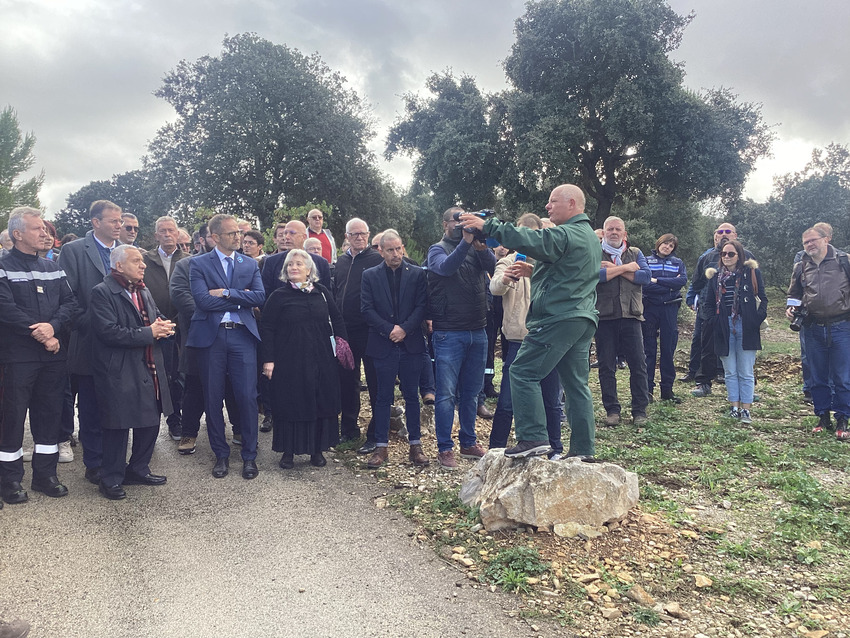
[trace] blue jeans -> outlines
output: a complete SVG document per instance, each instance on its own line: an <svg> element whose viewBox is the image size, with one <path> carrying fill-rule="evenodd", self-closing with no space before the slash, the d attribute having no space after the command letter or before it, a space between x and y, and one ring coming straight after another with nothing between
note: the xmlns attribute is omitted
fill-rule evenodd
<svg viewBox="0 0 850 638"><path fill-rule="evenodd" d="M460 425L459 440L461 447L470 447L476 444L475 423L477 408L477 397L483 386L488 343L486 332L484 328L473 331L434 331L432 338L436 364L436 386L435 427L439 453L453 449L452 430L455 406L457 406Z"/></svg>
<svg viewBox="0 0 850 638"><path fill-rule="evenodd" d="M410 445L421 444L420 409L418 390L418 385L424 360L420 353L410 354L402 347L394 347L387 357L380 359L374 358L373 361L377 379L377 388L374 413L374 439L377 447L387 447L390 424L390 410L393 402L396 376L400 381L400 386L405 402L405 413Z"/></svg>
<svg viewBox="0 0 850 638"><path fill-rule="evenodd" d="M756 356L756 350L742 350L742 325L740 316L734 319L728 317L730 333L729 341L729 355L721 358L724 369L728 401L746 404L751 404L753 400L754 388L754 367Z"/></svg>
<svg viewBox="0 0 850 638"><path fill-rule="evenodd" d="M815 413L819 415L828 412L831 408L837 415L850 416L850 321L845 320L825 326L814 324L803 327L801 334L805 331L805 342L811 377L811 390Z"/></svg>
<svg viewBox="0 0 850 638"><path fill-rule="evenodd" d="M499 398L494 416L489 443L489 448L499 448L506 447L513 419L513 408L509 373L511 365L516 357L522 342L512 341L506 341L507 348L502 369L502 375ZM561 440L560 403L561 387L557 369L553 369L540 383L545 408L548 437L550 446L555 453L563 453L563 445Z"/></svg>

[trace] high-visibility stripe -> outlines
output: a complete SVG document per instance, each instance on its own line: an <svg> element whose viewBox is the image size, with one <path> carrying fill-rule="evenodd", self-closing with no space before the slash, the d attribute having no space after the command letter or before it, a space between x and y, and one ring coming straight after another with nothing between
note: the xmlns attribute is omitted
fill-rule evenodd
<svg viewBox="0 0 850 638"><path fill-rule="evenodd" d="M64 270L59 270L50 272L28 271L7 271L0 268L0 278L6 278L12 280L31 280L50 281L65 278L66 276Z"/></svg>
<svg viewBox="0 0 850 638"><path fill-rule="evenodd" d="M6 452L0 451L0 462L11 462L23 457L23 448L22 448L15 452Z"/></svg>
<svg viewBox="0 0 850 638"><path fill-rule="evenodd" d="M34 454L42 454L46 455L53 454L57 454L59 450L58 448L58 444L48 445L39 444L35 444L34 449Z"/></svg>

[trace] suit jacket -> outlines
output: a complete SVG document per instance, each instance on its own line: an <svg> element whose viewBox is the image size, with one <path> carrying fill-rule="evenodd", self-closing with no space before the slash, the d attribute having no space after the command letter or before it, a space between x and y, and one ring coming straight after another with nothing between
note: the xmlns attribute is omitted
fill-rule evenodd
<svg viewBox="0 0 850 638"><path fill-rule="evenodd" d="M85 236L64 246L59 256L58 265L65 271L68 283L75 294L80 311L71 334L68 355L69 373L92 376L91 358L93 338L90 329L90 315L88 311L93 288L102 282L108 273L105 269L92 231L88 231Z"/></svg>
<svg viewBox="0 0 850 638"><path fill-rule="evenodd" d="M217 252L214 250L209 253L197 256L189 261L190 286L196 306L190 325L187 346L203 348L211 346L215 339L224 313L229 311L235 321L235 314L259 342L260 336L252 308L263 306L265 299L265 292L256 260L236 252L232 253L233 261L232 288L229 286ZM216 297L209 294L210 289L229 288L230 298Z"/></svg>
<svg viewBox="0 0 850 638"><path fill-rule="evenodd" d="M268 255L264 260L262 274L262 280L266 294L266 298L270 297L271 293L278 288L282 286L284 282L279 279L283 266L284 261L289 251ZM319 283L330 290L332 288L331 283L330 267L326 259L320 256L310 254L316 267L319 278Z"/></svg>
<svg viewBox="0 0 850 638"><path fill-rule="evenodd" d="M146 362L145 351L148 346L153 346L153 355L158 378L162 412L169 415L173 412L160 341L154 338L151 327L144 326L142 318L125 290L113 277L109 276L93 289L89 311L94 355L92 365L101 423L104 429L127 429L139 427L158 427L160 422L160 407L157 401L153 378ZM150 292L143 288L140 294L151 323L159 316Z"/></svg>
<svg viewBox="0 0 850 638"><path fill-rule="evenodd" d="M172 254L170 272L166 274L164 265L157 247L145 253L144 260L147 267L144 276L145 284L152 296L160 313L173 322L177 317L177 311L172 304L169 293L169 280L178 262L188 256L184 251L178 249Z"/></svg>
<svg viewBox="0 0 850 638"><path fill-rule="evenodd" d="M402 262L397 318L394 314L390 286L387 277L388 266L383 263L363 271L361 283L361 311L369 327L366 355L379 359L387 357L396 345L388 338L395 325L399 325L406 333L403 343L408 353L421 353L425 351L425 343L421 325L426 313L427 303L427 284L425 271L417 266Z"/></svg>
<svg viewBox="0 0 850 638"><path fill-rule="evenodd" d="M170 302L177 314L177 327L179 362L179 372L185 374L190 371L186 345L191 319L195 310L195 302L191 292L189 268L192 256L175 263L169 282ZM198 374L196 369L193 374Z"/></svg>

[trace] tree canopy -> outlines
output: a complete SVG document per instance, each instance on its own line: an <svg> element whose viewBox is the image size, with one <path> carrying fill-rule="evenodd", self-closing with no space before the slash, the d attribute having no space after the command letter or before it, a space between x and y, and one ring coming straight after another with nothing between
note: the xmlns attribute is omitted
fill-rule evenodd
<svg viewBox="0 0 850 638"><path fill-rule="evenodd" d="M254 214L267 227L276 208L298 206L310 201L326 200L342 211L342 218L357 216L373 219L376 212L399 204L366 146L373 133L367 110L353 90L345 88L346 79L329 69L317 55L306 56L286 46L276 45L253 34L241 34L225 39L220 57L205 56L193 62L184 61L166 76L158 94L176 109L178 120L161 129L150 145L146 164L155 185L153 205L160 210L192 210L202 205L237 215Z"/></svg>
<svg viewBox="0 0 850 638"><path fill-rule="evenodd" d="M5 229L10 211L19 206L40 207L38 192L44 180L43 172L22 182L18 181L19 177L31 169L35 162L33 151L37 138L31 133L22 135L16 113L11 106L7 106L0 113L0 227Z"/></svg>

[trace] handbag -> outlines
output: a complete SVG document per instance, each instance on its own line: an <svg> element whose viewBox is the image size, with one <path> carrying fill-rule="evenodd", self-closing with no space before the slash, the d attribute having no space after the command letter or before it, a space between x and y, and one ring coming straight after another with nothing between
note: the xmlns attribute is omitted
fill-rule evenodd
<svg viewBox="0 0 850 638"><path fill-rule="evenodd" d="M348 370L354 370L354 359L353 354L347 341L341 337L335 336L330 314L328 312L328 321L331 333L330 339L333 353L342 367ZM328 301L323 292L321 293L326 304L329 307Z"/></svg>

